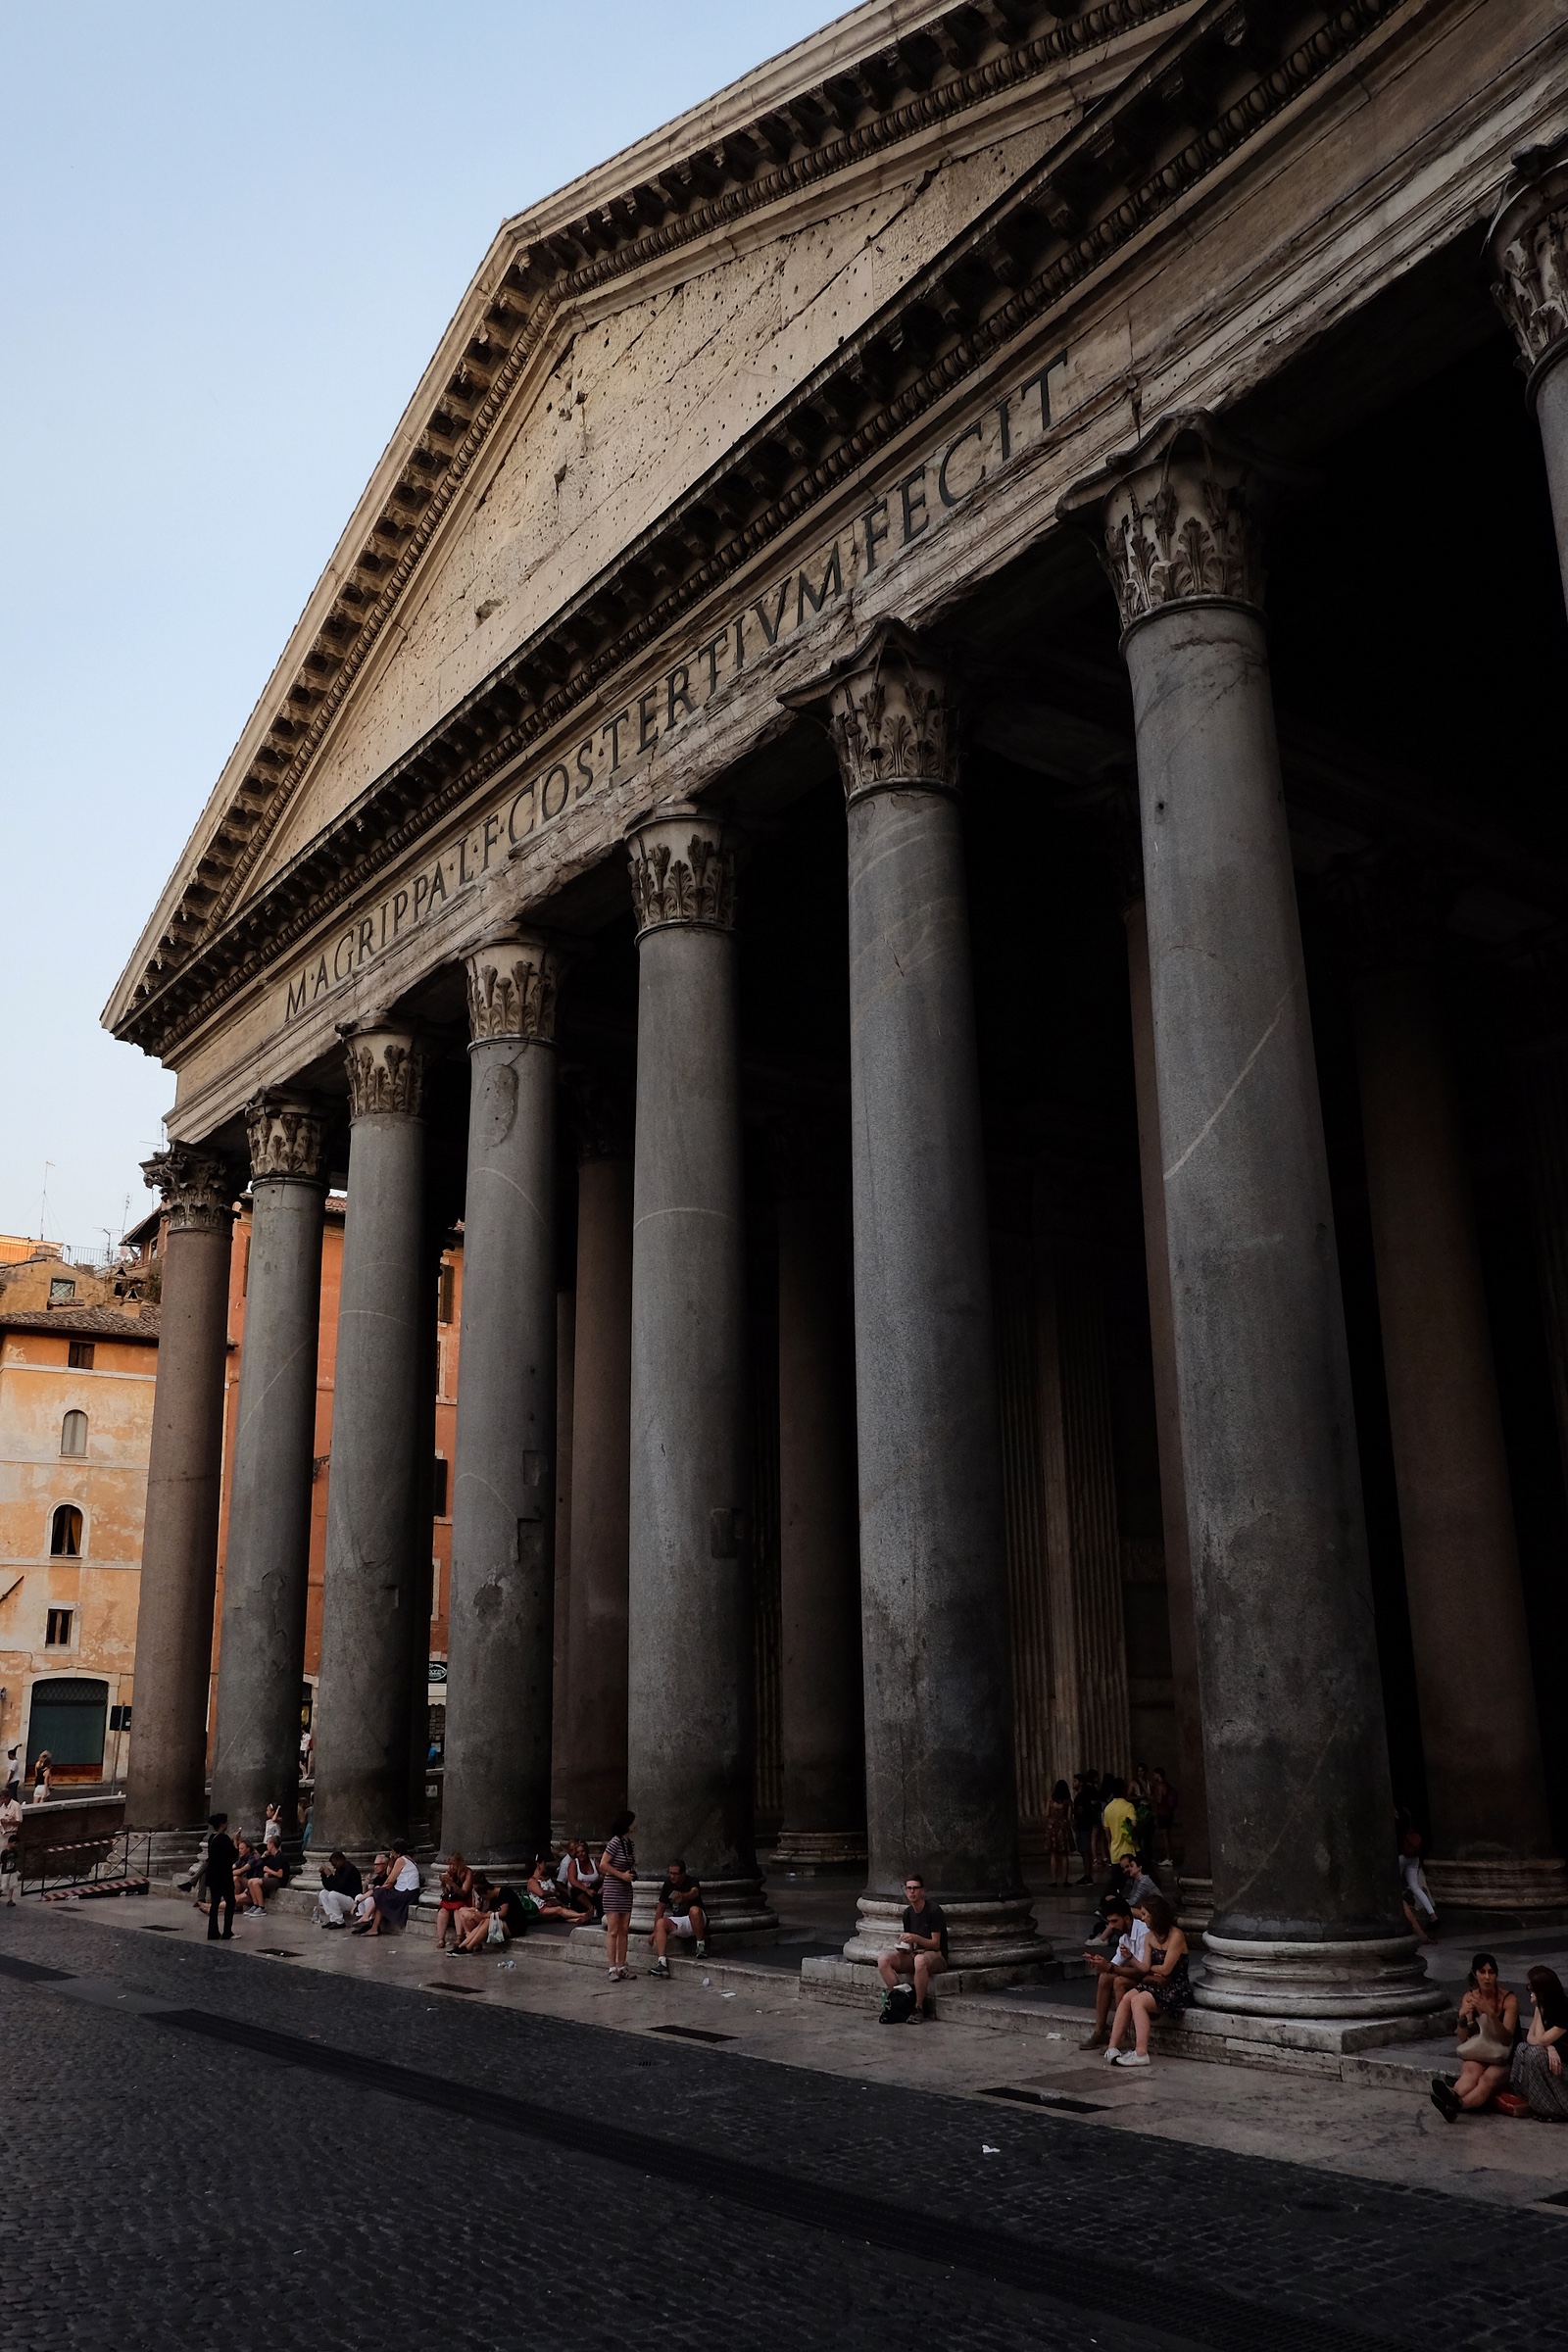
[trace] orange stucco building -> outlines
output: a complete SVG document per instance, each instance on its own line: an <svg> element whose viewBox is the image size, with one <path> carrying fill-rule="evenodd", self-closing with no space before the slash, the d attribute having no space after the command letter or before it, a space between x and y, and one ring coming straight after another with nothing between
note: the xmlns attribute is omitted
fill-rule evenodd
<svg viewBox="0 0 1568 2352"><path fill-rule="evenodd" d="M7 1250L0 1279L0 1747L23 1740L29 1767L41 1749L51 1751L57 1785L95 1785L122 1774L128 1736L144 1505L160 1323L152 1268L100 1272L68 1264L55 1247L35 1244L24 1256Z"/></svg>

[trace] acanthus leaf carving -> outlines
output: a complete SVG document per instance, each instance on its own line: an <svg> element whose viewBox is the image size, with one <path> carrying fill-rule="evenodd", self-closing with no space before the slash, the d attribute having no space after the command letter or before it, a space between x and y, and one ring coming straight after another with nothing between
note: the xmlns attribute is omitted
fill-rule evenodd
<svg viewBox="0 0 1568 2352"><path fill-rule="evenodd" d="M285 1178L318 1183L324 1176L323 1135L325 1122L320 1107L304 1099L265 1092L245 1103L243 1111L249 1145L252 1182Z"/></svg>
<svg viewBox="0 0 1568 2352"><path fill-rule="evenodd" d="M508 934L483 944L466 961L470 1038L474 1042L521 1038L553 1043L560 973L560 954L545 940L532 936Z"/></svg>
<svg viewBox="0 0 1568 2352"><path fill-rule="evenodd" d="M1265 584L1260 510L1267 482L1287 478L1287 469L1267 464L1233 442L1205 411L1167 416L1127 454L1113 459L1058 501L1057 517L1090 533L1118 604L1123 630L1159 610L1200 601L1223 601L1262 608Z"/></svg>
<svg viewBox="0 0 1568 2352"><path fill-rule="evenodd" d="M202 1147L172 1143L141 1164L146 1184L159 1190L170 1232L196 1231L227 1234L231 1230L235 1190L226 1158L220 1153Z"/></svg>
<svg viewBox="0 0 1568 2352"><path fill-rule="evenodd" d="M1568 351L1568 158L1523 157L1520 164L1544 167L1505 196L1489 235L1489 257L1494 273L1493 295L1533 371L1559 350Z"/></svg>
<svg viewBox="0 0 1568 2352"><path fill-rule="evenodd" d="M685 804L641 821L627 840L631 887L639 936L657 927L687 926L732 931L736 910L734 843L723 823Z"/></svg>
<svg viewBox="0 0 1568 2352"><path fill-rule="evenodd" d="M956 686L938 659L905 626L891 619L878 623L861 646L813 683L784 695L785 705L825 718L838 758L847 800L851 803L867 794L896 788L957 793L962 760Z"/></svg>
<svg viewBox="0 0 1568 2352"><path fill-rule="evenodd" d="M426 1048L417 1034L405 1030L369 1029L345 1033L345 1051L352 1119L383 1112L417 1118L422 1115L423 1083L429 1061Z"/></svg>

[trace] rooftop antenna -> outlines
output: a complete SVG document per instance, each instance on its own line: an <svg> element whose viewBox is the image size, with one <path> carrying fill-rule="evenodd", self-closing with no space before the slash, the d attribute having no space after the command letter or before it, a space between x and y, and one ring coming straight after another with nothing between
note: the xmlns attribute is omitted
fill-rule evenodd
<svg viewBox="0 0 1568 2352"><path fill-rule="evenodd" d="M41 1243L45 1237L46 1216L49 1174L55 1164L46 1160L44 1164L44 1174L43 1189L40 1209L40 1223L38 1239Z"/></svg>

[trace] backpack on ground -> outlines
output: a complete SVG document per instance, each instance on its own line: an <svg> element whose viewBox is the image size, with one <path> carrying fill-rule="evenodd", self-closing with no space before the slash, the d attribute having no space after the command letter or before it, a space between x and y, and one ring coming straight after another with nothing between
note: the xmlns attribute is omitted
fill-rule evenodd
<svg viewBox="0 0 1568 2352"><path fill-rule="evenodd" d="M915 1996L912 1987L903 1984L884 1990L879 2020L881 2024L894 2025L908 2022L915 2010Z"/></svg>

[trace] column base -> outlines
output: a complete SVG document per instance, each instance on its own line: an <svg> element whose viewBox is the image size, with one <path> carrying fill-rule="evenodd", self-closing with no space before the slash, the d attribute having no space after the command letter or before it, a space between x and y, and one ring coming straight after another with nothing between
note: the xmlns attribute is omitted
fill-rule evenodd
<svg viewBox="0 0 1568 2352"><path fill-rule="evenodd" d="M1440 2012L1449 2007L1449 1994L1428 1979L1413 1936L1313 1942L1230 1937L1210 1931L1202 1936L1206 1967L1195 1989L1195 2006L1231 2015L1291 2019L1392 2019Z"/></svg>
<svg viewBox="0 0 1568 2352"><path fill-rule="evenodd" d="M779 1921L766 1900L761 1876L720 1880L697 1873L703 1890L710 1950L754 1948L775 1942L779 1932ZM634 1884L630 1936L648 1936L653 1932L659 1887L663 1877L662 1872L656 1876L638 1876Z"/></svg>
<svg viewBox="0 0 1568 2352"><path fill-rule="evenodd" d="M1030 1897L956 1896L934 1892L931 1899L939 1903L948 1921L950 1973L962 1973L971 1989L981 1989L996 1971L1009 1971L1009 1982L1028 1982L1028 1972L1053 1966L1054 1956L1050 1940L1037 1931ZM866 1894L858 1898L858 1927L844 1948L843 1959L850 1964L874 1967L881 1954L895 1946L903 1933L904 1899Z"/></svg>
<svg viewBox="0 0 1568 2352"><path fill-rule="evenodd" d="M866 1866L869 1855L865 1831L802 1832L787 1827L780 1832L768 1860L770 1870L787 1872L796 1877L808 1877L824 1872Z"/></svg>
<svg viewBox="0 0 1568 2352"><path fill-rule="evenodd" d="M1435 1857L1424 1864L1428 1885L1441 1913L1448 1909L1512 1915L1527 1921L1542 1915L1568 1915L1568 1864L1558 1857L1528 1858L1501 1855L1451 1861Z"/></svg>

